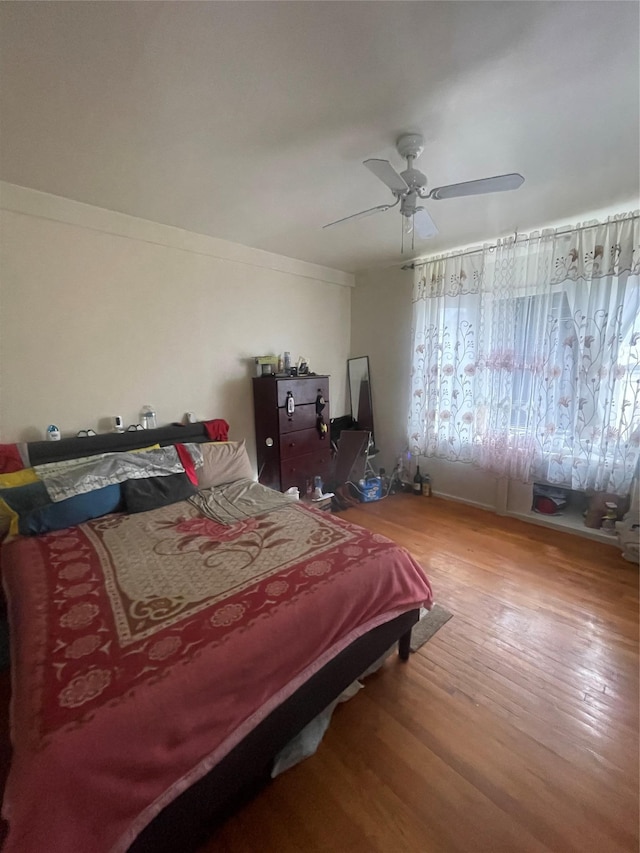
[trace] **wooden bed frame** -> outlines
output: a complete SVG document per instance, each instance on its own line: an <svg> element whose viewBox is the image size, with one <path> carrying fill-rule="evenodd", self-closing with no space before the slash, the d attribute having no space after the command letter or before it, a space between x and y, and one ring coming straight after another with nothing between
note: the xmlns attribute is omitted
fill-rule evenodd
<svg viewBox="0 0 640 853"><path fill-rule="evenodd" d="M419 609L402 614L370 631L352 643L296 690L291 697L275 709L205 776L170 803L140 834L129 849L129 853L185 853L196 850L220 823L269 782L274 759L287 743L392 646L397 642L400 660L406 661L409 656L412 626L419 620ZM184 442L209 441L203 423L184 426L174 425L158 429L27 443L31 464L40 464L112 451L126 451L158 443L163 446Z"/></svg>

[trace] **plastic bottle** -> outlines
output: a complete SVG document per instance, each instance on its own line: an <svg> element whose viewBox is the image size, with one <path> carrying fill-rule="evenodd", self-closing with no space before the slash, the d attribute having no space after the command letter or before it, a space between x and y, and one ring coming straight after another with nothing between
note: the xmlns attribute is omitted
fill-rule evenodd
<svg viewBox="0 0 640 853"><path fill-rule="evenodd" d="M425 474L422 479L422 495L426 497L431 497L432 493L430 477L428 474Z"/></svg>
<svg viewBox="0 0 640 853"><path fill-rule="evenodd" d="M291 367L291 356L289 351L285 351L283 360L284 366L284 373L289 374Z"/></svg>
<svg viewBox="0 0 640 853"><path fill-rule="evenodd" d="M611 534L615 534L615 527L617 519L617 505L613 502L606 502L605 504L606 512L602 519L602 523L601 527L604 532Z"/></svg>
<svg viewBox="0 0 640 853"><path fill-rule="evenodd" d="M157 427L156 414L154 409L151 405L147 404L142 408L141 415L141 423L144 429L153 429Z"/></svg>
<svg viewBox="0 0 640 853"><path fill-rule="evenodd" d="M317 475L314 478L314 486L313 497L317 500L322 498L323 494L323 484L321 476Z"/></svg>

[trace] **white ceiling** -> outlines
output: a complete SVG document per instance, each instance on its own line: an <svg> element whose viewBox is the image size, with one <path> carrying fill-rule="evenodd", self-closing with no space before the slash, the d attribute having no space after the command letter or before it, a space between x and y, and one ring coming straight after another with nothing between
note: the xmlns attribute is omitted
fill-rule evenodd
<svg viewBox="0 0 640 853"><path fill-rule="evenodd" d="M433 186L513 171L524 174L525 186L513 193L427 203L441 236L416 246L416 255L476 242L518 229L522 230L636 200L639 180L639 5L634 2L486 2L462 2L1 2L0 178L10 182L261 249L349 271L400 260L401 215L395 210L323 232L323 223L393 199L389 191L360 164L367 157L382 157L403 168L393 144L401 131L421 131L427 139L418 164Z"/></svg>

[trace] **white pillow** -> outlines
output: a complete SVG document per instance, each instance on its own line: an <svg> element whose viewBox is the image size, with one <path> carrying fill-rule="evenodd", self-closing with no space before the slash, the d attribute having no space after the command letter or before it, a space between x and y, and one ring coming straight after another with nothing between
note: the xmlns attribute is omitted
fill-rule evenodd
<svg viewBox="0 0 640 853"><path fill-rule="evenodd" d="M256 479L255 474L246 450L245 441L236 442L215 442L201 444L203 456L203 466L197 469L198 482L199 488L208 488L236 481L243 478Z"/></svg>

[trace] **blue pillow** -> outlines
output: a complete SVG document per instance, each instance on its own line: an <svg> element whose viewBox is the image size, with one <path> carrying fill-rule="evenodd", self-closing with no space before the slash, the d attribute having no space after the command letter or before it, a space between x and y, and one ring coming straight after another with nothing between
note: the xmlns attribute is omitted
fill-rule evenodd
<svg viewBox="0 0 640 853"><path fill-rule="evenodd" d="M0 491L0 496L12 511L18 514L18 532L22 535L35 535L74 526L89 520L119 510L121 503L121 484L114 484L58 502L51 502L43 482L38 482Z"/></svg>

